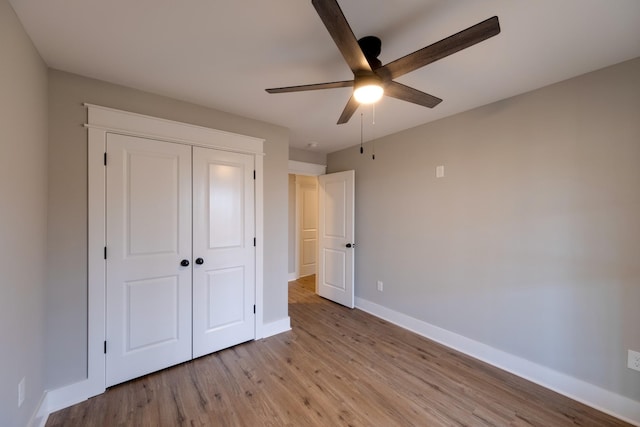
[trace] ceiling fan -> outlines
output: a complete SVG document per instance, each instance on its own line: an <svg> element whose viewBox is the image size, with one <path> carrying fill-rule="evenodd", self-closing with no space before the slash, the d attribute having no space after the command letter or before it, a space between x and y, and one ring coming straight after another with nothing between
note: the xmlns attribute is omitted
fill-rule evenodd
<svg viewBox="0 0 640 427"><path fill-rule="evenodd" d="M394 79L501 33L497 15L385 65L377 58L381 50L381 40L374 36L367 36L357 40L336 0L312 0L313 5L354 75L352 80L265 89L269 93L282 93L348 87L353 87L354 91L338 120L337 125L347 123L354 113L360 103L371 103L377 101L383 94L395 98L431 108L439 104L442 99L394 81Z"/></svg>

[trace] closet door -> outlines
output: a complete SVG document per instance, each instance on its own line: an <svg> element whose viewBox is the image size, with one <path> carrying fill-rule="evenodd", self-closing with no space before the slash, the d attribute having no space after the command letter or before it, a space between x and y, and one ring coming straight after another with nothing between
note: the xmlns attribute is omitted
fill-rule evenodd
<svg viewBox="0 0 640 427"><path fill-rule="evenodd" d="M193 206L194 212L193 255L195 262L193 268L193 358L197 357L250 340L255 338L255 276L254 161L254 156L195 147L193 151Z"/></svg>
<svg viewBox="0 0 640 427"><path fill-rule="evenodd" d="M107 341L106 364L106 385L110 386L191 359L192 284L191 265L183 265L191 262L192 229L191 194L191 147L183 145L114 134L107 134L106 203L106 265L106 333Z"/></svg>

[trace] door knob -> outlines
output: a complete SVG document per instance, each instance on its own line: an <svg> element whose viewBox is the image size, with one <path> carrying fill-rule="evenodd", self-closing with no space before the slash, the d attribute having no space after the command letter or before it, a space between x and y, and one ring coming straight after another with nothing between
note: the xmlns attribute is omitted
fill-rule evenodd
<svg viewBox="0 0 640 427"><path fill-rule="evenodd" d="M347 243L346 246L346 248L351 248L355 246L355 244Z"/></svg>
<svg viewBox="0 0 640 427"><path fill-rule="evenodd" d="M180 264L181 266L186 267L190 265L189 260L185 259L183 259Z"/></svg>
<svg viewBox="0 0 640 427"><path fill-rule="evenodd" d="M204 259L202 258L197 258L195 261L196 264L198 265L202 265L204 263Z"/></svg>

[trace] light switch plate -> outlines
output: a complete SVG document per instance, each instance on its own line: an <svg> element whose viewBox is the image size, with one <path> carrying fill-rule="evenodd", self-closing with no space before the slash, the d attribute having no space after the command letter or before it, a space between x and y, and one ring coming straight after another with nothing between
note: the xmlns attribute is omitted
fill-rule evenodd
<svg viewBox="0 0 640 427"><path fill-rule="evenodd" d="M640 371L640 352L637 352L632 350L628 350L628 368L635 370Z"/></svg>
<svg viewBox="0 0 640 427"><path fill-rule="evenodd" d="M25 378L23 377L19 383L18 386L18 407L22 406L24 402L25 398L26 387L25 382Z"/></svg>

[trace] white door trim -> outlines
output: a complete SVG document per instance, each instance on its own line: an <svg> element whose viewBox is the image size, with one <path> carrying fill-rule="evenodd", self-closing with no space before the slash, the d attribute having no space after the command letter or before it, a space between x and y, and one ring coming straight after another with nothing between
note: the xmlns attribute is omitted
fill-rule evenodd
<svg viewBox="0 0 640 427"><path fill-rule="evenodd" d="M105 356L103 350L105 335L105 269L104 250L106 238L105 233L105 182L104 155L106 151L106 132L116 133L229 151L255 154L256 179L255 183L256 235L257 240L256 255L256 339L261 338L264 330L262 317L264 248L263 244L264 234L263 209L264 205L263 182L263 139L240 135L124 111L88 104L84 104L88 109L88 121L85 125L88 129L88 350L88 366L87 379L64 388L64 396L56 396L57 400L70 404L103 393L105 389Z"/></svg>
<svg viewBox="0 0 640 427"><path fill-rule="evenodd" d="M295 242L294 246L295 254L295 270L294 268L295 276L295 280L301 277L300 272L300 244L301 232L300 217L301 213L300 200L300 186L299 181L297 175L295 175L295 217L294 221L295 233Z"/></svg>
<svg viewBox="0 0 640 427"><path fill-rule="evenodd" d="M317 176L324 175L326 172L326 165L324 165L288 160L288 173L296 175Z"/></svg>
<svg viewBox="0 0 640 427"><path fill-rule="evenodd" d="M133 136L179 143L195 146L200 146L222 150L260 155L264 155L263 148L264 139L257 138L174 121L85 103L84 106L88 108L88 122L85 127Z"/></svg>

